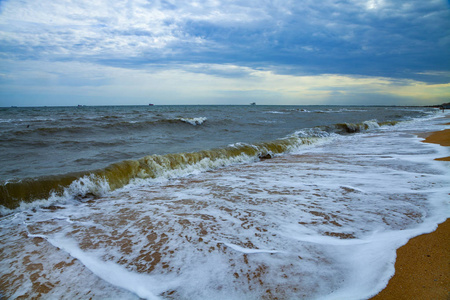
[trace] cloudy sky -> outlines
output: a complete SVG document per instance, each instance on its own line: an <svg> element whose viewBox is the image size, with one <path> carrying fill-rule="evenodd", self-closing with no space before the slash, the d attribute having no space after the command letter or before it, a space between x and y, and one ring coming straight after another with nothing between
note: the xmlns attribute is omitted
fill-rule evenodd
<svg viewBox="0 0 450 300"><path fill-rule="evenodd" d="M0 106L68 105L163 104L247 104L252 101L261 104L363 104L421 105L450 102L450 5L448 0L241 0L57 0L0 0Z"/></svg>

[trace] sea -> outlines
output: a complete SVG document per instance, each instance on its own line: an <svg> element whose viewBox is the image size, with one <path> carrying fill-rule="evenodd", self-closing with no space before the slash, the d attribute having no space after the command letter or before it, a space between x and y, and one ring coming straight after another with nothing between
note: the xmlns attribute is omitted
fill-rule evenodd
<svg viewBox="0 0 450 300"><path fill-rule="evenodd" d="M450 128L448 113L425 107L369 106L268 106L255 105L172 106L148 106L7 107L0 110L0 298L14 299L368 299L383 289L395 272L396 250L413 237L433 230L450 216L450 163L434 159L449 156L449 148L422 142L427 133Z"/></svg>

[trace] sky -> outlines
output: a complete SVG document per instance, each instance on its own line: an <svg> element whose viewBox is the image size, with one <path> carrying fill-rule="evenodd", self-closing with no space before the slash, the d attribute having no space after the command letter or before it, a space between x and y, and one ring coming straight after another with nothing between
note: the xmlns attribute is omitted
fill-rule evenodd
<svg viewBox="0 0 450 300"><path fill-rule="evenodd" d="M446 0L243 0L57 0L0 0L0 106L82 105L211 104L240 104L333 105L428 105L450 102L450 2Z"/></svg>

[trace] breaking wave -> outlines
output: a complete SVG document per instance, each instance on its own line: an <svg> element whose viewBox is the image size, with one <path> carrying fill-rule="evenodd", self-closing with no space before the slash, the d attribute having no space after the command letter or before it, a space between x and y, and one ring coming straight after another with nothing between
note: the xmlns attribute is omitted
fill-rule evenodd
<svg viewBox="0 0 450 300"><path fill-rule="evenodd" d="M109 118L104 117L102 120L107 122L101 122L97 124L98 128L107 129L114 128L128 130L150 128L154 126L174 125L178 124L201 125L208 119L206 117L186 118L181 117L177 118L160 119L156 119L141 121L126 121L116 118L111 117ZM46 136L61 133L78 134L92 131L92 124L82 124L81 120L77 126L44 127L37 125L31 125L19 127L9 132L17 136L21 136L35 134Z"/></svg>
<svg viewBox="0 0 450 300"><path fill-rule="evenodd" d="M370 121L365 121L361 123L340 123L329 126L319 126L319 128L327 132L333 132L339 134L347 134L358 133L367 131L379 128L382 126L394 126L399 122L397 121L378 122L377 120L368 120Z"/></svg>
<svg viewBox="0 0 450 300"><path fill-rule="evenodd" d="M180 120L184 122L195 126L196 125L200 125L204 123L207 119L206 117L201 117L197 118L180 118Z"/></svg>
<svg viewBox="0 0 450 300"><path fill-rule="evenodd" d="M4 182L0 187L0 204L8 209L14 209L25 203L37 202L47 200L53 202L100 197L108 192L122 187L128 184L133 180L157 178L173 178L239 163L250 162L268 158L295 150L302 146L315 144L328 140L337 134L349 134L378 128L384 125L395 125L395 122L388 122L380 123L372 120L357 124L345 123L329 126L306 129L298 131L291 135L281 139L263 143L254 144L236 143L224 148L205 150L197 152L157 155L150 155L137 160L127 160L112 164L105 168L92 171L72 173L67 174L24 179L19 181ZM193 125L202 124L207 118L197 118L184 121Z"/></svg>

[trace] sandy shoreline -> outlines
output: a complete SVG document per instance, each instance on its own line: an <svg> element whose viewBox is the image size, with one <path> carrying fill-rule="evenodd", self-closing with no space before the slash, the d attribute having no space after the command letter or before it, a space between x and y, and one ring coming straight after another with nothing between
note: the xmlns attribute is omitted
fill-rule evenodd
<svg viewBox="0 0 450 300"><path fill-rule="evenodd" d="M431 233L418 236L412 239L405 245L397 250L397 257L395 265L395 274L390 280L386 288L371 300L398 299L450 299L450 249L449 245L450 237L450 219L447 220L438 226L437 230ZM424 142L439 144L443 146L450 146L450 128L442 131L434 132L425 139ZM450 161L450 157L435 159L440 160Z"/></svg>
<svg viewBox="0 0 450 300"><path fill-rule="evenodd" d="M439 144L443 146L450 146L450 129L444 129L446 130L439 131L432 134L425 138L424 142L433 143ZM450 161L450 155L449 157L437 158L436 160L446 161ZM448 125L450 124L445 124Z"/></svg>

